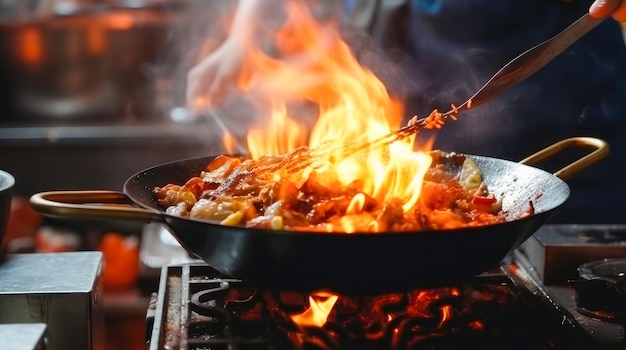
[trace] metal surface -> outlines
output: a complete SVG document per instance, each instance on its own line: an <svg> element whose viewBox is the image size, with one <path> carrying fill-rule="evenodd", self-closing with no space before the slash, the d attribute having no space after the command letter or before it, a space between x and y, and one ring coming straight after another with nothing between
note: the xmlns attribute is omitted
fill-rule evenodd
<svg viewBox="0 0 626 350"><path fill-rule="evenodd" d="M21 324L0 324L0 343L3 349L18 350L47 350L47 337L46 333L47 327L45 323L23 323Z"/></svg>
<svg viewBox="0 0 626 350"><path fill-rule="evenodd" d="M346 234L340 233L288 232L225 226L212 222L187 218L166 214L154 199L153 188L170 183L185 183L190 177L198 175L214 157L204 157L169 163L145 170L131 177L124 186L124 194L112 191L67 191L40 193L31 197L31 205L43 214L79 218L113 218L165 223L183 247L223 273L253 283L284 289L307 291L328 289L345 294L374 294L396 290L407 290L422 286L446 284L475 275L495 266L551 218L557 208L566 201L569 195L569 188L563 180L545 171L522 164L488 157L472 156L482 170L484 181L490 191L503 200L503 210L510 215L511 221L501 224L453 230L439 230L374 234ZM116 203L134 203L141 207L89 205L93 202L111 204ZM518 220L520 216L528 210L529 202L533 203L535 214ZM375 284L371 283L371 275L387 277ZM606 155L606 148L593 151ZM460 164L446 164L454 169Z"/></svg>
<svg viewBox="0 0 626 350"><path fill-rule="evenodd" d="M446 349L582 349L610 350L623 349L621 326L575 316L548 295L545 287L521 264L506 261L501 266L452 287L460 287L461 294L471 295L455 306L442 301L449 297L446 287L431 290L411 291L412 295L426 295L435 291L439 297L422 299L416 309L436 300L439 307L428 308L432 314L421 314L414 311L409 315L402 311L411 302L395 294L365 298L340 295L326 324L321 327L312 326L299 329L291 327L286 315L300 314L306 307L306 295L258 288L241 281L225 278L205 264L187 264L163 267L158 292L153 294L153 301L146 316L149 349L198 349L203 348L305 349L309 348L338 349L396 349L413 348ZM483 325L473 338L470 330L454 320L462 318L464 312L455 307L460 307L471 315L468 319ZM350 320L349 315L365 302L369 307L359 312L360 320L367 322L368 328L361 330L358 319L343 325L340 320ZM454 328L449 333L428 327L424 321L429 317L434 318L433 326ZM450 312L445 322L438 322L443 304L456 311ZM481 306L475 303L478 299L484 301L485 312L479 317ZM407 346L412 335L420 339ZM375 283L381 276L371 276ZM381 321L377 316L381 313L385 314ZM588 328L590 322L595 323L593 328ZM350 305L347 310L341 306ZM392 346L387 341L393 339Z"/></svg>
<svg viewBox="0 0 626 350"><path fill-rule="evenodd" d="M52 350L79 349L91 349L97 344L102 344L103 324L100 298L101 288L102 252L73 252L66 253L9 254L0 266L0 323L47 323L49 336L48 348Z"/></svg>
<svg viewBox="0 0 626 350"><path fill-rule="evenodd" d="M0 259L5 252L6 246L5 248L6 243L5 240L6 232L8 225L8 221L10 213L11 202L13 194L13 187L15 183L15 179L13 175L3 170L0 170Z"/></svg>
<svg viewBox="0 0 626 350"><path fill-rule="evenodd" d="M164 225L155 223L143 225L141 237L141 241L139 257L140 263L140 275L146 277L158 279L163 266L172 265L176 265L195 262L200 262L201 260L193 256L179 244L175 237L170 233Z"/></svg>
<svg viewBox="0 0 626 350"><path fill-rule="evenodd" d="M173 349L183 349L180 342L180 338L167 338L163 336L168 332L179 330L186 320L187 315L183 312L179 313L180 308L188 309L188 305L182 303L184 292L188 290L183 280L182 268L178 268L174 267L170 273L168 268L164 267L159 284L159 294L152 296L157 300L151 300L147 315L147 322L149 326L146 328L147 336L146 341L150 343L150 348L155 350L160 349L163 343L168 343L169 347Z"/></svg>
<svg viewBox="0 0 626 350"><path fill-rule="evenodd" d="M577 287L583 286L576 281L580 280L579 270L581 266L603 259L622 258L626 256L626 226L620 225L546 225L539 230L522 245L514 255L516 263L522 267L517 273L524 281L533 280L534 286L533 292L543 295L554 303L556 307L562 309L564 314L585 329L591 337L609 344L614 344L616 349L622 349L626 343L624 335L624 322L620 323L617 317L610 322L606 320L616 315L610 315L606 312L601 312L596 315L579 307ZM608 294L601 297L597 294L593 296L600 303L608 301ZM623 305L624 301L623 297L611 307L619 308ZM519 275L525 271L529 276Z"/></svg>
<svg viewBox="0 0 626 350"><path fill-rule="evenodd" d="M104 116L117 116L120 120L130 110L134 111L133 115L143 115L139 112L153 111L151 104L155 104L157 91L147 70L149 66L157 63L164 50L169 48L167 42L168 34L180 19L175 7L153 7L117 8L92 5L89 9L62 14L52 14L23 21L0 22L0 93L0 105L4 112L0 121L39 121L98 120Z"/></svg>
<svg viewBox="0 0 626 350"><path fill-rule="evenodd" d="M604 259L587 262L578 268L580 278L568 282L576 291L576 298L577 310L581 313L607 321L612 322L621 322L622 325L626 325L626 259L621 258L617 259Z"/></svg>
<svg viewBox="0 0 626 350"><path fill-rule="evenodd" d="M624 335L624 328L622 324L608 322L583 314L578 310L576 300L576 290L564 282L559 283L549 284L541 281L541 277L531 261L527 258L523 252L517 250L511 256L510 262L502 266L512 278L521 286L536 295L545 299L549 304L563 315L563 324L569 324L573 327L580 327L585 330L591 339L599 345L589 348L616 349L623 349L626 342Z"/></svg>
<svg viewBox="0 0 626 350"><path fill-rule="evenodd" d="M538 230L535 234L520 246L520 250L532 264L542 282L549 285L564 283L568 280L578 278L577 268L584 263L605 258L626 257L626 226L620 225L547 225Z"/></svg>

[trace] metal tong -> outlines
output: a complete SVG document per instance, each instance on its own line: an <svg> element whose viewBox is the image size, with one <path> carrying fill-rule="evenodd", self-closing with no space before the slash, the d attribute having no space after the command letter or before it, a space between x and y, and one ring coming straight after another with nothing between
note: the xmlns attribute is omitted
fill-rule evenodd
<svg viewBox="0 0 626 350"><path fill-rule="evenodd" d="M362 150L389 144L412 135L424 128L440 128L446 118L455 118L461 112L480 105L498 96L536 72L547 64L585 34L602 22L605 18L597 19L585 14L561 32L549 39L527 50L516 57L504 66L496 73L473 95L463 103L457 106L452 105L452 109L444 113L435 111L425 118L418 119L414 118L405 126L375 140L362 143L353 143L346 146L344 152L348 154ZM298 149L290 154L279 167L286 168L288 172L296 171L314 163L318 159L323 158L324 153L329 153L328 149L306 150Z"/></svg>

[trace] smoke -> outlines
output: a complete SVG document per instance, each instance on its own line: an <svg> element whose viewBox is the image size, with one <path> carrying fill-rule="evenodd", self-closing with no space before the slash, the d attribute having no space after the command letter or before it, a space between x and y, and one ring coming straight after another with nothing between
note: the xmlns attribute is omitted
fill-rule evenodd
<svg viewBox="0 0 626 350"><path fill-rule="evenodd" d="M268 124L268 116L274 107L272 99L264 89L273 89L273 95L280 94L279 86L270 86L271 82L261 83L250 89L242 89L233 82L228 86L224 98L216 105L212 105L204 111L197 113L186 109L186 97L189 71L217 50L229 35L238 2L225 0L211 1L196 0L190 2L182 16L185 17L172 30L169 51L161 58L161 64L152 70L151 75L156 76L167 77L167 86L163 89L166 103L159 104L160 114L181 122L209 121L215 127L233 135L241 144L245 144L244 138L250 129L259 125ZM307 58L297 54L279 56L274 41L277 30L285 22L284 1L273 0L264 2L263 10L255 20L262 23L262 29L255 31L252 44L262 51L268 58L280 60L289 65L296 66L304 66L311 65ZM310 130L317 114L317 107L306 100L287 100L288 114L296 118ZM329 24L336 20L338 12L334 1L312 1L307 3L312 14L321 22ZM292 87L303 90L320 83L315 81L318 77L301 75Z"/></svg>
<svg viewBox="0 0 626 350"><path fill-rule="evenodd" d="M362 2L357 12L348 13L337 7L335 1L307 1L312 14L324 25L333 26L348 44L361 65L370 69L383 83L393 98L408 102L404 118L408 119L414 115L426 116L435 108L447 108L451 103L460 104L483 82L472 67L483 53L469 50L458 56L458 68L463 71L454 72L454 76L463 76L464 80L457 80L454 85L443 85L432 77L449 73L444 71L433 73L432 69L437 66L437 62L419 61L407 55L406 45L408 28L406 1ZM240 144L245 144L245 136L251 128L268 123L269 115L274 106L272 100L264 92L269 86L261 84L250 90L243 91L234 87L229 89L223 101L219 105L211 106L205 113L197 114L187 111L185 96L188 82L187 77L191 69L214 52L229 35L237 2L222 0L208 1L192 0L183 14L184 18L172 30L170 49L156 75L168 77L166 103L160 104L161 114L179 121L208 121L213 128L231 133ZM265 7L275 9L261 14L265 29L263 33L256 33L259 42L255 42L269 57L276 58L276 48L268 42L263 42L263 38L270 38L285 19L281 4L285 1L273 0L274 5ZM288 114L310 129L315 122L318 110L316 106L305 100L292 100L287 103ZM286 89L297 88L304 90L316 84L314 76L303 76ZM297 62L303 58L296 55L279 57L283 61L296 65L306 65L307 61Z"/></svg>
<svg viewBox="0 0 626 350"><path fill-rule="evenodd" d="M159 63L152 68L152 77L162 77L167 79L167 86L163 87L163 95L167 95L168 103L161 106L161 112L167 116L171 108L185 107L185 93L188 71L217 48L227 36L237 2L226 0L190 0L185 2L184 8L173 12L176 17L169 31L166 48L162 51Z"/></svg>

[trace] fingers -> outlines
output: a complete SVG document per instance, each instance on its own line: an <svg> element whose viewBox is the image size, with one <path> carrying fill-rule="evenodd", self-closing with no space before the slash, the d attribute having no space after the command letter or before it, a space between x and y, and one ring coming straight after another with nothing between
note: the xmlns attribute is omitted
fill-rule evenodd
<svg viewBox="0 0 626 350"><path fill-rule="evenodd" d="M216 106L223 102L226 95L227 86L233 78L227 73L223 72L223 69L217 62L205 61L190 70L187 76L187 83L186 98L187 108L196 112L206 111L211 106Z"/></svg>
<svg viewBox="0 0 626 350"><path fill-rule="evenodd" d="M232 78L224 77L217 75L210 84L207 94L208 104L213 106L220 105L225 99L227 95L228 87L228 83L229 85Z"/></svg>
<svg viewBox="0 0 626 350"><path fill-rule="evenodd" d="M195 112L200 112L205 110L209 107L208 94L208 81L212 81L212 73L209 71L205 72L201 66L197 66L190 70L187 76L186 103L188 109Z"/></svg>
<svg viewBox="0 0 626 350"><path fill-rule="evenodd" d="M245 46L236 38L231 37L201 62L190 70L187 76L187 86L186 97L187 107L195 111L206 111L207 107L219 105L227 96L229 91L235 88L240 81L242 72L245 65Z"/></svg>
<svg viewBox="0 0 626 350"><path fill-rule="evenodd" d="M626 1L614 0L595 0L592 4L589 10L589 14L595 18L604 18L611 15L617 20L622 21L626 20Z"/></svg>
<svg viewBox="0 0 626 350"><path fill-rule="evenodd" d="M620 22L626 22L626 0L622 0L620 5L619 6L619 7L612 15L614 19Z"/></svg>

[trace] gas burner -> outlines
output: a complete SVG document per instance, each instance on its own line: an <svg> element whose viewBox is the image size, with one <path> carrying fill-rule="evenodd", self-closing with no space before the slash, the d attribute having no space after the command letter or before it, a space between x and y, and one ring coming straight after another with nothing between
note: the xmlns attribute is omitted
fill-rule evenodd
<svg viewBox="0 0 626 350"><path fill-rule="evenodd" d="M580 279L568 281L576 289L576 301L578 311L588 316L593 317L610 322L625 322L624 317L626 313L626 259L602 259L581 265L578 269Z"/></svg>
<svg viewBox="0 0 626 350"><path fill-rule="evenodd" d="M513 255L514 262L521 266L520 270L521 278L515 270L510 273L527 289L547 300L587 333L589 338L605 344L616 344L615 348L623 348L626 343L624 332L624 297L619 297L615 282L598 277L616 269L613 263L601 267L604 261L622 261L626 255L626 225L570 225L562 224L544 226L525 242Z"/></svg>
<svg viewBox="0 0 626 350"><path fill-rule="evenodd" d="M466 349L500 347L511 349L582 349L589 345L582 330L523 288L501 269L489 272L457 285L364 297L333 295L329 293L306 295L295 292L271 290L248 285L242 281L223 276L204 263L191 263L163 268L158 294L154 296L148 319L150 349L205 349L209 348L250 349L412 349L417 348L440 349ZM308 318L311 309L324 309L319 303L332 302L322 321Z"/></svg>

